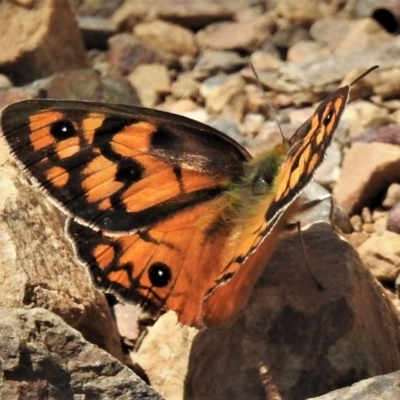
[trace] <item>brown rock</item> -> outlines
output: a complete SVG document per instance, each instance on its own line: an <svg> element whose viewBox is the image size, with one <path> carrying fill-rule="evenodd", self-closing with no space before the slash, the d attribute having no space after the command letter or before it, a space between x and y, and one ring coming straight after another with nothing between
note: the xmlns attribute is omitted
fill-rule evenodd
<svg viewBox="0 0 400 400"><path fill-rule="evenodd" d="M238 122L242 120L244 113L244 109L246 100L245 89L245 81L238 75L231 75L220 85L213 88L207 93L203 87L208 83L204 82L200 89L205 98L207 111L208 110L213 113L218 114L224 113L233 119L233 121Z"/></svg>
<svg viewBox="0 0 400 400"><path fill-rule="evenodd" d="M400 380L400 372L394 372L390 374L378 376L372 378L366 379L352 385L352 386L336 390L325 395L314 398L310 398L307 400L348 400L361 399L368 400L366 399L392 400L400 398L400 389L398 383ZM365 2L357 2L361 4Z"/></svg>
<svg viewBox="0 0 400 400"><path fill-rule="evenodd" d="M47 308L64 319L70 325L81 332L86 339L105 349L119 359L123 359L118 332L103 294L95 290L87 272L73 260L71 247L63 232L63 221L59 214L38 189L29 187L19 171L9 164L7 150L3 141L0 147L2 151L0 158L3 162L0 182L2 194L0 202L0 230L1 234L0 249L0 309L42 307Z"/></svg>
<svg viewBox="0 0 400 400"><path fill-rule="evenodd" d="M110 38L109 43L108 59L110 64L109 69L110 76L124 76L135 70L140 64L151 64L165 61L158 51L151 49L140 42L136 37L131 34L125 33L121 33Z"/></svg>
<svg viewBox="0 0 400 400"><path fill-rule="evenodd" d="M345 154L340 178L333 191L334 198L340 203L347 213L351 214L356 213L366 206L388 187L393 182L400 179L400 148L393 145L382 143L355 143Z"/></svg>
<svg viewBox="0 0 400 400"><path fill-rule="evenodd" d="M233 2L227 2L224 0L204 0L200 2L194 2L191 0L170 0L166 2L162 0L153 0L150 2L133 2L130 0L125 0L121 7L115 11L112 19L120 29L129 30L133 28L137 21L153 20L157 18L176 23L191 28L198 29L210 23L217 21L232 19L236 10L240 10L247 5L247 2L240 0Z"/></svg>
<svg viewBox="0 0 400 400"><path fill-rule="evenodd" d="M4 90L9 89L13 86L11 81L10 80L6 75L0 74L0 91Z"/></svg>
<svg viewBox="0 0 400 400"><path fill-rule="evenodd" d="M310 34L313 39L323 45L328 46L330 50L335 50L338 45L343 41L351 27L353 26L355 22L347 19L339 19L333 16L331 17L323 18L316 20L310 28Z"/></svg>
<svg viewBox="0 0 400 400"><path fill-rule="evenodd" d="M41 308L34 308L30 310L8 310L0 309L0 349L2 370L0 388L0 398L9 400L28 399L36 400L49 399L95 398L112 399L162 400L160 396L130 370L109 354L83 339L80 334L51 312Z"/></svg>
<svg viewBox="0 0 400 400"><path fill-rule="evenodd" d="M171 83L168 69L164 65L158 64L142 64L135 69L128 77L128 79L132 86L138 94L142 105L146 107L154 107L160 100L160 96L170 93L171 89Z"/></svg>
<svg viewBox="0 0 400 400"><path fill-rule="evenodd" d="M341 54L357 52L368 50L374 47L389 41L392 37L382 26L372 19L366 18L352 21L343 19L341 20L336 17L331 17L318 20L313 25L310 30L310 34L318 41L328 46L337 54Z"/></svg>
<svg viewBox="0 0 400 400"><path fill-rule="evenodd" d="M109 18L116 10L121 4L122 0L113 1L105 0L81 0L79 1L74 1L73 3L75 12L80 16L98 16L102 18Z"/></svg>
<svg viewBox="0 0 400 400"><path fill-rule="evenodd" d="M140 359L156 389L168 398L207 399L222 399L237 398L266 399L275 387L282 399L305 398L322 394L339 387L345 386L364 378L397 370L400 366L400 344L399 321L390 302L370 274L363 266L356 252L343 240L338 237L326 223L312 225L303 235L312 272L324 290L319 290L304 262L304 254L297 233L283 240L278 246L271 262L256 286L248 305L232 325L220 330L206 330L198 333L191 344L192 331L177 325L175 319L163 316L152 329L151 337L146 337L142 347L135 359ZM184 395L179 379L185 376Z"/></svg>
<svg viewBox="0 0 400 400"><path fill-rule="evenodd" d="M0 110L7 105L20 100L30 99L34 97L34 94L30 93L26 88L11 88L9 89L4 91L0 90Z"/></svg>
<svg viewBox="0 0 400 400"><path fill-rule="evenodd" d="M151 22L137 24L133 30L134 35L139 39L147 46L158 51L171 54L177 57L184 55L188 55L193 56L197 54L198 50L195 40L194 34L189 30L174 24L158 20Z"/></svg>
<svg viewBox="0 0 400 400"><path fill-rule="evenodd" d="M25 7L13 2L1 2L0 7L0 24L2 31L0 38L0 71L10 77L14 84L23 84L52 74L57 71L85 67L87 63L87 58L80 32L68 2L60 0L37 0L34 7Z"/></svg>
<svg viewBox="0 0 400 400"><path fill-rule="evenodd" d="M221 51L205 50L200 56L194 68L194 71L199 72L207 72L208 74L217 73L222 71L228 73L236 71L243 67L247 63L246 59L242 57L235 52L231 51Z"/></svg>
<svg viewBox="0 0 400 400"><path fill-rule="evenodd" d="M175 98L182 99L196 99L199 94L199 89L200 85L198 81L193 78L192 74L180 74L177 80L172 84L171 93Z"/></svg>
<svg viewBox="0 0 400 400"><path fill-rule="evenodd" d="M389 186L382 204L384 208L389 209L393 207L398 203L400 202L400 184L398 183L394 183Z"/></svg>
<svg viewBox="0 0 400 400"><path fill-rule="evenodd" d="M270 15L267 14L254 20L238 22L225 22L212 24L203 30L198 32L196 36L199 44L202 49L226 50L239 50L252 51L258 48L260 45L270 34L273 24Z"/></svg>
<svg viewBox="0 0 400 400"><path fill-rule="evenodd" d="M388 231L400 234L400 202L398 202L389 212L388 214L386 227Z"/></svg>
<svg viewBox="0 0 400 400"><path fill-rule="evenodd" d="M387 283L394 283L400 272L400 235L392 232L385 232L381 235L373 235L361 245L357 248L360 256L366 265L376 278L381 281Z"/></svg>
<svg viewBox="0 0 400 400"><path fill-rule="evenodd" d="M281 0L276 2L276 7L274 12L289 23L293 25L303 25L308 24L316 19L324 16L324 14L333 12L335 6L338 7L338 5L329 5L324 2L316 2L312 0Z"/></svg>
<svg viewBox="0 0 400 400"><path fill-rule="evenodd" d="M295 103L314 102L319 101L338 87L342 81L348 83L368 67L365 66L372 66L378 63L383 71L394 69L396 59L400 56L400 35L379 46L374 47L361 53L355 52L343 55L336 55L318 60L285 63L275 71L263 71L258 74L263 85L276 91L289 93ZM377 69L352 88L352 99L372 94L382 84ZM357 86L362 89L362 93L358 92ZM398 90L399 85L391 90Z"/></svg>
<svg viewBox="0 0 400 400"><path fill-rule="evenodd" d="M55 74L48 79L41 82L35 85L36 89L40 89L41 93L45 93L48 98L58 99L81 100L95 101L115 103L122 103L136 105L140 105L140 100L138 96L126 80L115 78L103 78L95 71L91 69L68 71Z"/></svg>
<svg viewBox="0 0 400 400"><path fill-rule="evenodd" d="M362 141L366 142L379 141L390 143L390 141L380 140L378 138L378 131L375 129L370 129L366 130L366 128L371 128L376 126L376 121L387 120L389 115L388 110L380 106L378 106L370 102L361 100L352 103L347 106L345 111L344 118L348 123L349 127L349 136L351 141Z"/></svg>
<svg viewBox="0 0 400 400"><path fill-rule="evenodd" d="M400 68L392 68L388 69L377 70L377 78L374 91L379 96L384 99L388 99L396 97L400 94L400 89L398 83L400 79Z"/></svg>
<svg viewBox="0 0 400 400"><path fill-rule="evenodd" d="M314 41L308 40L301 40L293 45L288 49L287 58L288 62L305 61L309 61L318 59L330 56L331 52L326 46L320 43Z"/></svg>
<svg viewBox="0 0 400 400"><path fill-rule="evenodd" d="M157 321L155 326L149 328L147 335L144 338L138 353L133 353L132 356L133 361L139 364L147 374L152 385L161 395L167 399L183 399L186 397L185 392L185 376L187 372L188 362L191 351L191 344L198 331L196 329L180 325L174 312L168 312Z"/></svg>
<svg viewBox="0 0 400 400"><path fill-rule="evenodd" d="M250 56L250 60L254 67L256 71L265 70L274 70L281 66L284 62L275 54L273 54L262 51L254 51ZM251 70L251 75L255 75L252 72Z"/></svg>
<svg viewBox="0 0 400 400"><path fill-rule="evenodd" d="M354 21L352 21L350 28L339 44L335 48L335 54L341 54L365 51L385 43L389 41L392 37L382 26L372 19L367 18Z"/></svg>

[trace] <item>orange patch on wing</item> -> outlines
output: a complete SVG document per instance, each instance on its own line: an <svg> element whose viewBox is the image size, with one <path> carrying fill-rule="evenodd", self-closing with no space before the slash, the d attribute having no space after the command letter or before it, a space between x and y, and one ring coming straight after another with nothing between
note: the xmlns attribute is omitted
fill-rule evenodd
<svg viewBox="0 0 400 400"><path fill-rule="evenodd" d="M93 249L93 256L95 257L97 264L99 268L104 269L106 268L110 265L114 258L115 254L115 252L112 246L102 244L97 246Z"/></svg>
<svg viewBox="0 0 400 400"><path fill-rule="evenodd" d="M55 140L54 139L51 135L48 127L46 125L46 127L33 131L29 136L31 143L34 148L35 152L42 149L53 144Z"/></svg>
<svg viewBox="0 0 400 400"><path fill-rule="evenodd" d="M39 113L31 115L29 119L31 131L35 131L42 128L47 127L53 123L63 118L64 118L64 114L60 112L54 111L44 111Z"/></svg>
<svg viewBox="0 0 400 400"><path fill-rule="evenodd" d="M102 156L98 156L84 169L83 174L85 178L83 179L82 186L85 191L86 197L89 202L97 202L106 199L113 194L123 186L122 182L115 181L115 177L117 172L117 165L106 158Z"/></svg>
<svg viewBox="0 0 400 400"><path fill-rule="evenodd" d="M64 159L72 156L76 154L80 151L80 148L79 137L72 137L67 139L66 139L56 144L56 149L55 149L57 154L60 159Z"/></svg>
<svg viewBox="0 0 400 400"><path fill-rule="evenodd" d="M171 168L166 168L148 176L147 176L131 185L125 192L122 197L122 200L126 208L127 212L137 212L159 204L167 200L178 196L181 192L175 174Z"/></svg>
<svg viewBox="0 0 400 400"><path fill-rule="evenodd" d="M124 270L120 270L118 271L114 271L109 273L108 275L108 279L112 282L117 283L126 288L128 288L131 286L129 277L128 273Z"/></svg>
<svg viewBox="0 0 400 400"><path fill-rule="evenodd" d="M105 198L105 199L101 201L98 205L99 210L110 210L112 206L109 198Z"/></svg>
<svg viewBox="0 0 400 400"><path fill-rule="evenodd" d="M292 171L291 170L291 165L286 164L284 165L283 165L278 177L278 178L275 183L276 190L276 194L275 199L277 200L281 198L285 195L285 193L287 190L287 184L289 181L290 176ZM281 183L285 181L285 184Z"/></svg>
<svg viewBox="0 0 400 400"><path fill-rule="evenodd" d="M145 122L138 122L140 123L133 124L127 127L120 132L114 135L111 145L114 151L121 155L125 157L131 157L138 153L144 153L149 151L149 138L151 134L156 130L155 126L149 123Z"/></svg>
<svg viewBox="0 0 400 400"><path fill-rule="evenodd" d="M51 168L46 171L46 179L54 185L54 186L59 187L63 187L68 183L69 175L68 171L61 167L56 166Z"/></svg>
<svg viewBox="0 0 400 400"><path fill-rule="evenodd" d="M54 144L55 140L50 131L50 125L59 120L65 116L60 112L47 111L32 115L29 119L29 127L32 133L29 135L31 143L36 151L40 150L45 147Z"/></svg>
<svg viewBox="0 0 400 400"><path fill-rule="evenodd" d="M110 180L106 181L102 180L100 174L96 174L97 176L94 175L84 180L82 186L85 191L86 198L90 203L94 203L106 199L112 195L120 189L123 185L123 183L115 181Z"/></svg>
<svg viewBox="0 0 400 400"><path fill-rule="evenodd" d="M95 113L91 113L83 120L81 125L84 136L85 139L88 144L92 144L94 136L94 131L101 126L105 118L104 115Z"/></svg>
<svg viewBox="0 0 400 400"><path fill-rule="evenodd" d="M113 170L114 177L117 169L117 165L113 162L111 161L107 158L101 155L100 155L95 158L89 162L83 171L84 176L90 176L102 170L112 168Z"/></svg>
<svg viewBox="0 0 400 400"><path fill-rule="evenodd" d="M209 188L217 186L222 183L228 181L229 177L219 177L208 175L210 174L201 173L194 171L182 169L182 179L184 191L189 193L190 192L202 189Z"/></svg>

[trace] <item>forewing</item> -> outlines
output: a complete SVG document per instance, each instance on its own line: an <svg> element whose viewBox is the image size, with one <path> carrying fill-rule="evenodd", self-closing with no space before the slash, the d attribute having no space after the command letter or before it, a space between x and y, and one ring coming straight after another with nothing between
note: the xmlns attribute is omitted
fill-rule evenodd
<svg viewBox="0 0 400 400"><path fill-rule="evenodd" d="M112 233L123 233L150 226L159 220L167 218L180 210L188 208L219 195L225 183L241 171L243 161L250 157L244 149L226 136L210 127L176 115L138 107L74 101L28 100L12 104L4 109L1 116L1 129L15 159L39 184L56 204L70 216L83 224Z"/></svg>

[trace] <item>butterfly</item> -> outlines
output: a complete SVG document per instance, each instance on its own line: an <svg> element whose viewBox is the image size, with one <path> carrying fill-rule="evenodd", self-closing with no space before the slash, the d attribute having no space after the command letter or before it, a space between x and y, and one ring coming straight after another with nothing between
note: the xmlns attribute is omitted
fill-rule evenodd
<svg viewBox="0 0 400 400"><path fill-rule="evenodd" d="M1 132L15 161L67 217L65 228L77 259L88 268L96 285L127 301L138 302L154 313L164 310L175 310L179 322L200 328L227 324L245 306L255 282L263 270L288 219L296 209L296 198L310 181L323 159L347 102L351 85L346 85L331 93L291 138L270 151L253 158L244 148L224 134L204 124L173 114L139 107L90 102L35 99L12 103L1 112ZM371 71L373 67L353 82L357 81Z"/></svg>

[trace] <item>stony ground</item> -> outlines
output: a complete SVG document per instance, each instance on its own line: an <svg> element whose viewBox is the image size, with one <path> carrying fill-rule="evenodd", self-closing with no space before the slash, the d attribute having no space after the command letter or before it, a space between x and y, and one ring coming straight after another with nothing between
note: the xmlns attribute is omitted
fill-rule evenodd
<svg viewBox="0 0 400 400"><path fill-rule="evenodd" d="M284 237L244 311L232 325L219 331L207 330L201 332L177 325L174 314L163 314L129 358L120 345L120 334L126 343L136 340L138 309L118 305L112 308L117 324L103 295L94 289L84 270L74 262L62 230L62 217L15 168L1 142L0 257L0 356L3 384L0 388L1 398L69 399L84 398L161 398L156 391L166 399L306 399L354 384L354 386L320 397L326 399L389 399L400 398L398 385L400 365L399 295L400 249L400 55L400 22L397 18L400 1L342 1L285 0L281 1L155 0L150 2L33 0L0 3L0 108L18 100L40 97L56 99L72 99L141 105L187 116L223 131L256 154L281 142L280 132L265 98L272 104L282 130L288 138L314 111L317 104L338 87L349 82L375 64L380 67L352 87L351 98L324 163L306 195L311 199L331 192L335 203L334 222L342 231L340 238L330 226L330 201L324 201L304 219L308 222L323 221L304 231L307 253L315 274L326 290L323 294L317 290L304 266L304 252L296 235ZM148 387L117 359L139 372L153 388ZM248 63L253 63L265 92L260 90ZM104 348L106 353L85 340ZM84 340L71 326L83 334Z"/></svg>

